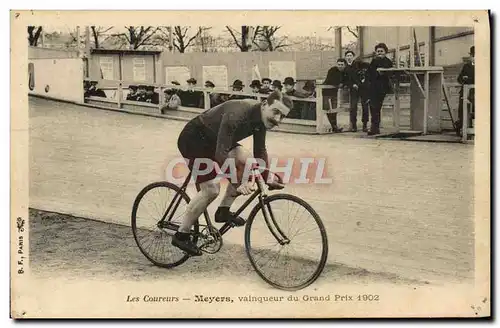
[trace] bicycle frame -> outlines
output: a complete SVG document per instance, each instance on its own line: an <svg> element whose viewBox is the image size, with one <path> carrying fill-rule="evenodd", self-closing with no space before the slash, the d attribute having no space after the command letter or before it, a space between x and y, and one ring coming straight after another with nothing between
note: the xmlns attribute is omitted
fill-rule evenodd
<svg viewBox="0 0 500 328"><path fill-rule="evenodd" d="M273 213L269 204L265 205L264 201L267 196L262 176L257 168L253 172L256 177L257 189L239 208L234 214L235 216L239 216L252 202L255 198L259 197L259 202L261 206L266 224L272 234L281 245L291 242L280 228L276 221ZM169 205L162 218L158 223L160 227L168 217L167 223L169 222L177 209L181 199L180 193L176 193L176 194ZM218 230L221 236L235 226L232 222L227 222ZM186 190L192 175L191 171L180 188L184 193ZM205 209L204 214L206 223L210 229L212 225L208 211ZM196 184L197 191L199 191L199 185ZM173 210L171 210L173 205Z"/></svg>

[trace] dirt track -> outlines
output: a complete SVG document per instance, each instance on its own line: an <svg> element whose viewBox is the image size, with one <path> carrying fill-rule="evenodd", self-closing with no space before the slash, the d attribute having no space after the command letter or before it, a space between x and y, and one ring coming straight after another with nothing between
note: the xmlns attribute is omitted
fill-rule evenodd
<svg viewBox="0 0 500 328"><path fill-rule="evenodd" d="M327 171L334 183L327 185L288 185L286 191L305 199L318 211L328 231L331 253L329 264L343 263L347 266L337 266L329 271L335 278L355 277L354 281L363 281L367 271L348 268L360 267L373 272L388 272L395 276L425 281L449 282L473 279L474 261L473 187L473 147L467 145L418 143L412 142L360 139L348 134L333 136L309 136L269 133L269 154L296 158L305 155L327 158ZM166 271L151 267L132 242L129 228L108 223L129 224L131 206L137 194L147 183L162 179L166 162L177 156L176 138L184 123L112 112L38 99L30 99L30 207L72 214L105 222L53 219L38 222L34 220L33 252L32 260L41 272L65 263L64 270L77 274L111 272L121 276L128 269L127 277L163 277ZM224 251L212 262L213 255L190 261L175 272L206 272L208 266L214 275L239 273L251 279L259 279L251 271L242 249L243 232L239 231L230 234ZM230 267L220 266L224 259L236 263ZM76 258L81 268L70 268ZM245 140L244 145L251 147L251 140ZM380 279L368 274L369 279Z"/></svg>
<svg viewBox="0 0 500 328"><path fill-rule="evenodd" d="M192 258L182 265L174 269L165 269L153 266L139 251L129 227L31 209L30 214L30 255L32 272L39 278L64 277L69 278L88 279L144 281L162 279L182 280L183 276L191 279L228 280L243 281L255 290L271 288L255 274L242 246L226 244L219 253L212 255L206 254L199 258ZM359 284L380 283L399 284L419 286L426 285L425 281L408 280L391 274L371 272L363 269L351 268L340 264L327 266L319 280L308 289L315 289L332 284Z"/></svg>

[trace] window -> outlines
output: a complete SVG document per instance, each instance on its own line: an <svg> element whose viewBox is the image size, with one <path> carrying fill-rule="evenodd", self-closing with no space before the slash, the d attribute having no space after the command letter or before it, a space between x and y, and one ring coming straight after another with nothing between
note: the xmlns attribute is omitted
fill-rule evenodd
<svg viewBox="0 0 500 328"><path fill-rule="evenodd" d="M113 80L114 78L114 64L113 57L100 57L99 61L102 75L102 78L106 80Z"/></svg>
<svg viewBox="0 0 500 328"><path fill-rule="evenodd" d="M145 59L143 58L134 58L133 61L133 80L136 81L145 81L146 79L146 74Z"/></svg>

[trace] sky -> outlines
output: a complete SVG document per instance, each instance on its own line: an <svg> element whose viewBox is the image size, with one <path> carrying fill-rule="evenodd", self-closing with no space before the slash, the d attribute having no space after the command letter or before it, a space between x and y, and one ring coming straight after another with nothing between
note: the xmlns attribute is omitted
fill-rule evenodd
<svg viewBox="0 0 500 328"><path fill-rule="evenodd" d="M302 27L292 24L286 26L282 26L280 30L278 35L282 36L287 35L290 37L309 36L314 36L324 38L334 38L334 31L332 30L328 31L328 26L319 26L311 29L305 30ZM66 33L72 32L76 27L72 26L44 26L45 31L49 33L55 31ZM213 26L210 33L214 36L220 36L231 37L224 26ZM345 29L343 29L342 38L344 44L354 40L354 36ZM124 26L117 26L111 31L116 32L121 32L125 31Z"/></svg>

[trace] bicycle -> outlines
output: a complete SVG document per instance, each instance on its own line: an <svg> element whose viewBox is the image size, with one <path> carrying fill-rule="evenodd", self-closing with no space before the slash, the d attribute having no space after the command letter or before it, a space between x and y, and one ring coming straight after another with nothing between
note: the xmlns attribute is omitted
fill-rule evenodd
<svg viewBox="0 0 500 328"><path fill-rule="evenodd" d="M256 197L258 200L245 221L245 248L252 267L263 280L272 286L279 289L293 291L302 289L310 285L319 278L326 264L328 253L328 244L326 230L318 214L306 201L294 195L283 193L267 195L261 172L257 169L253 171L257 188L234 214L238 217ZM132 211L132 229L135 241L143 255L157 267L172 268L185 263L191 256L171 244L169 238L174 235L180 225L179 219L183 213L175 215L180 205L185 206L191 201L185 190L191 178L190 172L181 187L167 181L153 182L142 189L135 199ZM235 226L232 222L225 222L219 230L213 225L207 210L204 210L205 223L204 225L197 220L191 231L192 239L203 252L210 254L216 254L223 246L222 236ZM153 217L153 225L138 223L138 218L144 217L137 212L144 207L146 195L158 195L172 190L175 194L169 204L167 199L159 205L154 205L156 216L151 215L149 209L143 212ZM287 220L283 222L279 219L283 218L283 211L278 205L284 201L291 202L292 206L288 205ZM291 241L297 237L304 236L313 230L318 232L311 239L297 243ZM168 248L169 258L164 254L157 255L162 247ZM313 220L302 221L302 216L306 211ZM292 229L292 224L301 222L305 231L300 228ZM298 251L297 255L290 256L290 251ZM256 219L259 214L263 215L263 220ZM283 179L276 175L281 184ZM294 205L299 208L293 210ZM313 244L320 244L316 248Z"/></svg>

